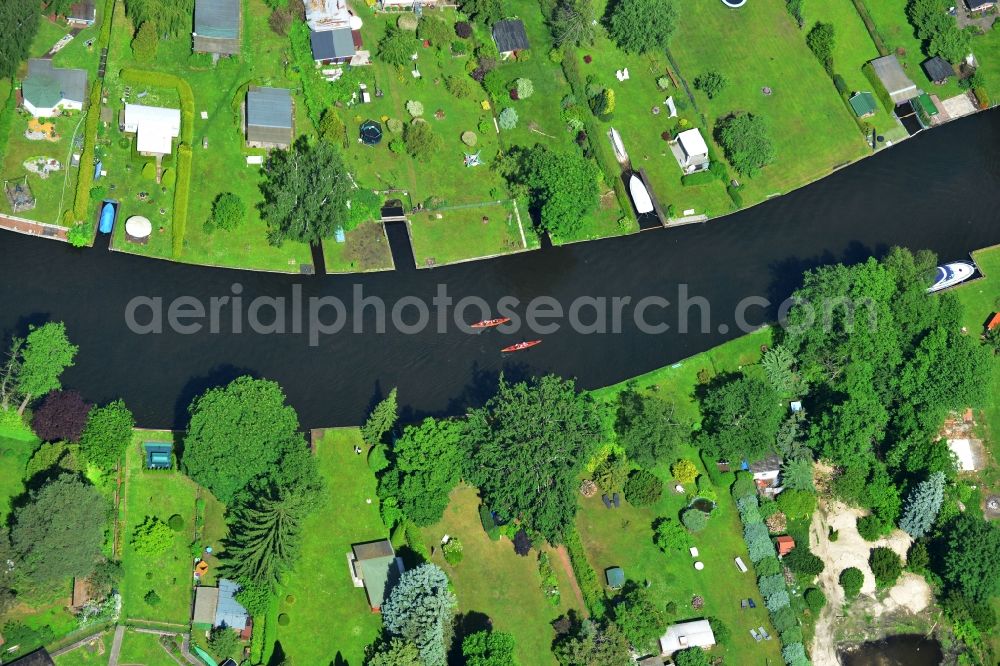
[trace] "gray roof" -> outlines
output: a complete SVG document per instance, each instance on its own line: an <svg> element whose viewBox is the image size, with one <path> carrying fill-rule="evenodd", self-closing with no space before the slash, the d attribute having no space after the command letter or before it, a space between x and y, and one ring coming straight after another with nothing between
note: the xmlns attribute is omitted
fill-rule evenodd
<svg viewBox="0 0 1000 666"><path fill-rule="evenodd" d="M524 25L522 21L517 19L499 21L493 26L492 33L498 49L502 53L528 49L530 46Z"/></svg>
<svg viewBox="0 0 1000 666"><path fill-rule="evenodd" d="M895 55L888 55L870 61L875 72L895 103L899 103L916 95L916 85L908 77Z"/></svg>
<svg viewBox="0 0 1000 666"><path fill-rule="evenodd" d="M250 87L247 94L247 121L249 126L260 127L292 128L292 101L289 89L262 87Z"/></svg>
<svg viewBox="0 0 1000 666"><path fill-rule="evenodd" d="M310 38L314 60L329 60L353 57L356 52L352 31L348 28L340 28L335 30L323 31L311 31Z"/></svg>
<svg viewBox="0 0 1000 666"><path fill-rule="evenodd" d="M953 75L954 71L950 63L939 55L922 62L922 66L930 81L942 81L947 79Z"/></svg>
<svg viewBox="0 0 1000 666"><path fill-rule="evenodd" d="M11 666L56 666L47 650L43 647L36 650L17 660L10 662Z"/></svg>
<svg viewBox="0 0 1000 666"><path fill-rule="evenodd" d="M67 18L73 20L93 22L96 18L96 4L94 0L86 0L84 1L75 3L71 5Z"/></svg>
<svg viewBox="0 0 1000 666"><path fill-rule="evenodd" d="M248 611L234 598L240 587L236 582L226 579L220 579L218 585L219 590L218 601L214 623L214 627L224 626L241 631L246 628L248 617Z"/></svg>
<svg viewBox="0 0 1000 666"><path fill-rule="evenodd" d="M22 93L29 102L37 107L53 107L63 99L81 103L86 99L87 73L82 69L72 69L54 68L51 60L31 59L28 63L28 75L22 84Z"/></svg>
<svg viewBox="0 0 1000 666"><path fill-rule="evenodd" d="M750 471L754 473L763 473L776 471L780 471L782 459L777 455L773 453L764 458L749 464Z"/></svg>
<svg viewBox="0 0 1000 666"><path fill-rule="evenodd" d="M964 0L968 8L973 11L977 10L981 8L987 8L992 6L995 4L995 0Z"/></svg>
<svg viewBox="0 0 1000 666"><path fill-rule="evenodd" d="M238 39L240 28L240 0L196 0L194 24L194 33L200 36L229 39Z"/></svg>

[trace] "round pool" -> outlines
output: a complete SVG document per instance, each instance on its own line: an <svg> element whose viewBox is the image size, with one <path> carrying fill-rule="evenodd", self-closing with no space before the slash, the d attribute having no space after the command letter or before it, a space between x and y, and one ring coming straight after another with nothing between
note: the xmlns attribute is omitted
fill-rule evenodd
<svg viewBox="0 0 1000 666"><path fill-rule="evenodd" d="M730 8L738 8L744 6L748 0L722 0L723 4Z"/></svg>
<svg viewBox="0 0 1000 666"><path fill-rule="evenodd" d="M711 513L715 507L715 503L705 498L697 497L688 505L692 508L699 510L705 513Z"/></svg>

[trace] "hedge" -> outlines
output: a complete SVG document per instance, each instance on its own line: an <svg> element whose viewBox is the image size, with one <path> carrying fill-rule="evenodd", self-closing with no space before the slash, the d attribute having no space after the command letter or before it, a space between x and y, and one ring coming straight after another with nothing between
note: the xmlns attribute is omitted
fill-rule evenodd
<svg viewBox="0 0 1000 666"><path fill-rule="evenodd" d="M413 552L422 557L424 561L430 561L431 557L430 553L424 542L419 529L413 521L407 521L404 530L407 545Z"/></svg>
<svg viewBox="0 0 1000 666"><path fill-rule="evenodd" d="M681 177L681 181L682 185L687 187L704 185L712 183L716 180L716 176L710 171L700 171L690 174L686 174Z"/></svg>
<svg viewBox="0 0 1000 666"><path fill-rule="evenodd" d="M172 233L172 255L177 259L182 253L188 213L188 206L191 176L192 151L190 145L182 143L178 146L177 177L174 198L174 203Z"/></svg>
<svg viewBox="0 0 1000 666"><path fill-rule="evenodd" d="M564 536L564 540L575 576L580 586L586 605L592 616L599 618L603 616L605 612L604 593L603 588L597 577L596 573L587 559L581 539L576 529L572 528Z"/></svg>
<svg viewBox="0 0 1000 666"><path fill-rule="evenodd" d="M990 108L990 101L988 93L985 88L981 86L973 87L973 92L977 100L980 109L983 110Z"/></svg>
<svg viewBox="0 0 1000 666"><path fill-rule="evenodd" d="M888 55L890 52L881 36L878 32L874 23L863 0L853 0L854 5L878 51L883 56Z"/></svg>
<svg viewBox="0 0 1000 666"><path fill-rule="evenodd" d="M8 97L0 111L0 155L6 154L6 145L8 140L10 127L13 120L16 103L16 92L12 82L12 85Z"/></svg>
<svg viewBox="0 0 1000 666"><path fill-rule="evenodd" d="M277 636L277 632L278 602L277 595L272 595L269 605L264 624L261 663L267 663L270 661L274 648Z"/></svg>
<svg viewBox="0 0 1000 666"><path fill-rule="evenodd" d="M257 616L253 618L253 624L254 630L251 635L250 654L251 663L258 664L263 662L262 655L263 651L266 626L266 615L261 616Z"/></svg>
<svg viewBox="0 0 1000 666"><path fill-rule="evenodd" d="M500 537L500 532L491 513L485 505L481 504L479 508L479 514L483 529L492 541L499 541Z"/></svg>
<svg viewBox="0 0 1000 666"><path fill-rule="evenodd" d="M95 82L90 92L84 132L84 145L81 155L78 179L74 202L73 213L75 221L86 221L90 200L90 191L93 185L95 157L95 147L100 116L100 112L102 85Z"/></svg>
<svg viewBox="0 0 1000 666"><path fill-rule="evenodd" d="M878 97L886 111L892 115L895 105L890 95L877 75L871 63L867 62L861 69L872 86L874 94Z"/></svg>

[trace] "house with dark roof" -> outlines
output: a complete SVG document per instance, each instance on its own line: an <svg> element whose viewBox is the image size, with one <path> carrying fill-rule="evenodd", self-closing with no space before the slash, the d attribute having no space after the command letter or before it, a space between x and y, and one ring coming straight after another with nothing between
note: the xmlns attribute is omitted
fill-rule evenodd
<svg viewBox="0 0 1000 666"><path fill-rule="evenodd" d="M919 91L916 85L906 74L895 55L888 55L870 61L872 68L894 103L898 105L918 95Z"/></svg>
<svg viewBox="0 0 1000 666"><path fill-rule="evenodd" d="M954 70L951 64L939 55L924 61L921 65L929 79L936 84L944 84L950 77L954 75Z"/></svg>
<svg viewBox="0 0 1000 666"><path fill-rule="evenodd" d="M10 666L57 666L45 648L43 647L20 658L12 662L9 662Z"/></svg>
<svg viewBox="0 0 1000 666"><path fill-rule="evenodd" d="M72 69L54 68L51 60L30 59L28 63L28 74L22 83L21 93L23 108L36 117L49 117L57 115L63 110L82 110L87 90L87 72L82 69Z"/></svg>
<svg viewBox="0 0 1000 666"><path fill-rule="evenodd" d="M196 0L194 17L193 48L194 53L210 53L216 55L235 55L240 53L241 45L242 5L240 0Z"/></svg>
<svg viewBox="0 0 1000 666"><path fill-rule="evenodd" d="M357 52L357 46L354 33L348 26L331 30L315 31L310 32L310 41L314 60L321 64L349 63Z"/></svg>
<svg viewBox="0 0 1000 666"><path fill-rule="evenodd" d="M287 148L291 145L293 137L293 104L289 89L264 87L250 87L247 93L246 104L246 138L248 146L262 148Z"/></svg>
<svg viewBox="0 0 1000 666"><path fill-rule="evenodd" d="M965 4L969 11L975 12L988 10L996 6L997 4L996 0L965 0Z"/></svg>
<svg viewBox="0 0 1000 666"><path fill-rule="evenodd" d="M497 47L502 57L507 58L519 51L530 49L530 45L524 24L520 19L510 19L496 22L492 29L492 34Z"/></svg>
<svg viewBox="0 0 1000 666"><path fill-rule="evenodd" d="M96 20L96 4L95 0L87 0L72 4L69 11L66 16L67 23L73 26L84 27L89 26L94 24Z"/></svg>
<svg viewBox="0 0 1000 666"><path fill-rule="evenodd" d="M355 587L364 587L372 612L380 612L381 607L404 570L402 559L396 556L393 548L388 539L352 545L352 551L348 555L348 560Z"/></svg>

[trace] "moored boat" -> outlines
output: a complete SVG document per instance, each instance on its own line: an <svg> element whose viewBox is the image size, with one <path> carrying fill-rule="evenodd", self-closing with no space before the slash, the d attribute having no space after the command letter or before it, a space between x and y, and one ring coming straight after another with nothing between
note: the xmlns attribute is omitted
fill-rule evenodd
<svg viewBox="0 0 1000 666"><path fill-rule="evenodd" d="M970 261L957 261L938 266L934 278L934 282L927 290L928 293L933 293L956 285L968 279L973 276L976 270L975 264Z"/></svg>
<svg viewBox="0 0 1000 666"><path fill-rule="evenodd" d="M654 208L648 191L640 178L634 173L629 180L629 185L630 193L637 211L640 215L652 212Z"/></svg>
<svg viewBox="0 0 1000 666"><path fill-rule="evenodd" d="M525 341L514 344L503 348L501 351L505 353L518 351L526 349L540 344L543 341L539 339L540 340Z"/></svg>
<svg viewBox="0 0 1000 666"><path fill-rule="evenodd" d="M509 322L511 318L505 317L485 320L472 324L470 327L476 329L492 328Z"/></svg>
<svg viewBox="0 0 1000 666"><path fill-rule="evenodd" d="M619 162L624 162L628 160L628 155L626 151L620 134L615 128L611 128L608 134L615 152L617 158Z"/></svg>

